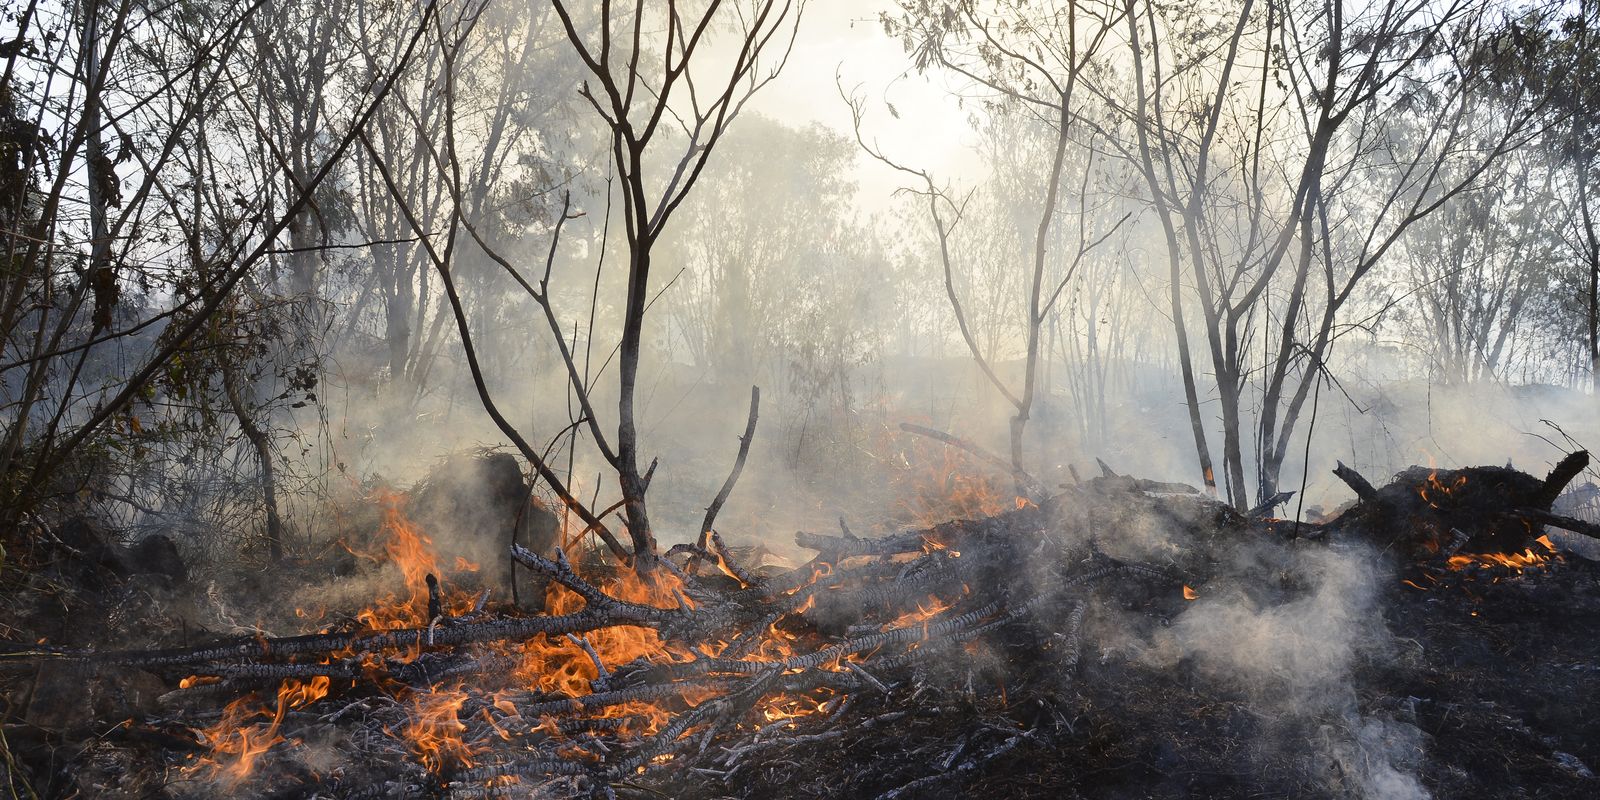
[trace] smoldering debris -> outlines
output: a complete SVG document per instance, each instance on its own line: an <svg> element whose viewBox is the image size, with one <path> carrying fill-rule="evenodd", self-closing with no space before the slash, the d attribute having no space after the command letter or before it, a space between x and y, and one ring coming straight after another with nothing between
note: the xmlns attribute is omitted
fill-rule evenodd
<svg viewBox="0 0 1600 800"><path fill-rule="evenodd" d="M24 769L70 751L108 767L69 763L51 790L125 796L528 796L577 791L682 796L937 796L981 790L1015 796L1236 796L1249 792L1331 798L1452 796L1470 781L1510 791L1530 784L1576 787L1588 779L1570 764L1595 761L1586 718L1510 721L1494 697L1574 691L1593 678L1584 672L1525 686L1512 660L1471 658L1475 639L1512 636L1513 617L1528 616L1531 643L1552 635L1551 601L1600 629L1600 597L1587 562L1489 574L1423 591L1402 577L1433 565L1395 558L1336 525L1307 526L1241 513L1182 488L1110 475L998 515L877 538L828 533L797 536L817 557L793 570L747 571L715 538L709 551L687 546L653 585L579 551L548 558L520 549L516 559L551 581L543 614L487 604L389 507L384 519L415 537L394 551L403 582L361 614L361 627L333 625L314 635L241 639L153 651L89 652L52 648L9 655L3 662L92 675L101 686L162 685L162 695L96 736L94 747L63 751L76 733L19 732L9 740ZM1493 746L1522 771L1484 776L1495 764L1462 759ZM1115 557L1104 550L1125 526L1134 544ZM1452 718L1470 722L1471 739L1454 732Z"/></svg>

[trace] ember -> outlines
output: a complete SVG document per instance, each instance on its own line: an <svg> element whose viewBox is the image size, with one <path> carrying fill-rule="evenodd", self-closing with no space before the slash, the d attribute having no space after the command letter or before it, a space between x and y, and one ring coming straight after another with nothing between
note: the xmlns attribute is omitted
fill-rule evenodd
<svg viewBox="0 0 1600 800"><path fill-rule="evenodd" d="M512 553L522 566L549 579L542 615L529 616L476 603L470 593L450 588L465 572L434 576L442 561L393 496L379 494L383 551L409 589L361 612L363 628L287 638L239 640L191 650L56 655L87 668L183 669L179 693L242 688L214 724L194 727L193 736L208 752L180 768L224 789L266 788L294 778L284 768L327 719L346 718L361 734L342 747L369 751L386 737L411 765L410 780L456 792L496 792L554 781L573 788L617 786L645 775L740 774L746 754L842 738L848 718L865 727L903 725L909 697L958 692L1001 653L1034 665L984 679L996 714L1079 670L1093 610L1107 602L1133 604L1159 615L1177 615L1220 575L1211 560L1252 536L1290 543L1293 523L1239 517L1195 494L1144 491L1126 479L1109 476L997 516L876 539L800 534L798 540L820 553L809 565L745 581L717 538L712 562L725 586L715 588L671 560L647 574L557 548L550 559L517 546ZM1181 561L1157 566L1096 554L1091 533L1129 508L1202 527L1220 525L1233 533L1192 539L1197 549ZM973 771L1020 748L1040 747L1064 733L1035 721L992 739L982 721L968 736ZM1520 554L1458 552L1443 559L1449 573L1480 564L1512 576L1558 560L1553 540L1542 535ZM1336 521L1299 528L1300 542L1370 537L1374 511L1358 509ZM1005 580L1025 552L1032 561L1026 577ZM275 684L275 701L263 702L250 685ZM1057 541L1084 542L1075 549L1039 556ZM1024 643L1042 635L1056 644L1041 652ZM1471 491L1471 483L1455 482L1451 498ZM320 778L331 791L341 785L336 774ZM1424 560L1422 576L1441 580ZM1427 494L1410 493L1431 509Z"/></svg>

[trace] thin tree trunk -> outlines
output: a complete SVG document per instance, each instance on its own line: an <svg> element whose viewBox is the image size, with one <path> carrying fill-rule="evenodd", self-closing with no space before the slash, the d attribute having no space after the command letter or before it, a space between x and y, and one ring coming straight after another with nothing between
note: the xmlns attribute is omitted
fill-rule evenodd
<svg viewBox="0 0 1600 800"><path fill-rule="evenodd" d="M1600 393L1600 235L1596 231L1589 199L1590 166L1581 159L1577 171L1577 181L1580 211L1584 228L1588 272L1587 313L1587 332L1592 388L1596 393Z"/></svg>
<svg viewBox="0 0 1600 800"><path fill-rule="evenodd" d="M1165 236L1169 258L1169 301L1185 398L1199 466L1206 489L1211 496L1217 496L1216 483L1203 419L1200 412L1192 357L1184 318L1180 248L1169 203L1156 176L1149 138L1149 99L1144 87L1144 70L1134 0L1127 0L1126 18L1129 31L1136 96L1136 117L1134 122L1140 155L1140 164Z"/></svg>
<svg viewBox="0 0 1600 800"><path fill-rule="evenodd" d="M1061 94L1056 145L1035 241L1033 273L1029 299L1029 322L1023 391L1016 404L1016 411L1010 423L1010 439L1012 468L1015 474L1025 474L1023 459L1023 434L1030 416L1037 389L1037 367L1039 359L1040 333L1044 318L1041 306L1048 237L1059 197L1059 187L1068 139L1070 91L1077 74L1075 70L1069 77L1068 89ZM1069 14L1069 31L1075 30L1075 14ZM1025 486L1019 481L1016 488L1018 495L1026 495Z"/></svg>
<svg viewBox="0 0 1600 800"><path fill-rule="evenodd" d="M270 437L258 425L243 400L235 371L224 358L220 364L225 393L243 434L253 447L257 458L266 515L266 535L270 558L274 561L282 560L283 527L279 513Z"/></svg>

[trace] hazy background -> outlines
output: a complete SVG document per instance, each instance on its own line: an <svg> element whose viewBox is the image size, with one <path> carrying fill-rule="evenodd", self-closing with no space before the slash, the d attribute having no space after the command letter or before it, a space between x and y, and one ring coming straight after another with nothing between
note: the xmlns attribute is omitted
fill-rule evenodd
<svg viewBox="0 0 1600 800"><path fill-rule="evenodd" d="M1569 90L1589 68L1586 8L1492 3L1352 9L1350 23L1371 38L1348 47L1325 94L1329 22L1310 6L1213 4L1165 10L1132 49L1120 5L1079 4L1074 40L1062 4L898 4L815 0L764 50L757 74L773 77L740 105L653 250L636 396L642 465L660 459L649 496L660 540L687 540L733 462L752 384L764 397L749 463L718 524L729 539L786 544L795 528L885 529L1011 502L1008 476L898 431L908 421L966 436L1007 459L1013 407L977 366L952 310L937 233L946 228L950 280L977 349L1013 395L1028 374L1029 280L1036 263L1057 297L1039 320L1033 396L1019 458L1048 487L1096 472L1096 456L1123 473L1202 484L1176 345L1169 255L1175 251L1200 420L1223 498L1259 502L1264 409L1275 408L1284 456L1274 486L1305 494L1282 513L1333 508L1349 495L1328 471L1341 459L1378 481L1409 464L1513 464L1538 473L1568 449L1600 440L1587 339L1592 305L1583 96ZM509 445L480 403L426 238L453 275L490 394L581 500L604 509L621 495L595 448L554 342L555 323L606 431L616 428L617 366L628 249L608 131L579 89L595 85L550 6L448 4L364 129L365 141L337 147L402 53L418 17L411 6L344 0L338 3L180 4L182 13L104 18L91 42L78 5L38 9L7 23L37 50L14 58L10 116L47 133L54 149L8 151L21 203L14 219L63 241L53 257L10 283L4 397L11 505L32 510L69 499L131 531L190 530L196 541L257 552L265 532L264 461L291 549L338 531L326 500L382 481L411 484L455 451ZM1240 42L1193 219L1170 245L1138 158L1136 96L1167 104L1152 147L1171 167L1169 212L1189 190L1230 35ZM103 60L104 167L65 150L85 113L81 63L121 23L124 47ZM1261 281L1224 342L1234 375L1219 379L1196 261L1220 284ZM205 325L162 354L208 289L285 214L290 218ZM1329 139L1313 212L1295 210L1319 97L1350 105ZM738 50L744 18L729 7L690 71L704 95ZM680 92L646 162L646 183L660 190L688 139L679 124L694 104ZM1081 60L1064 139L1046 84L1065 75L1068 44ZM494 257L535 281L550 258L550 321ZM1066 142L1042 260L1034 256L1056 143ZM338 153L308 209L289 210L294 191ZM1229 428L1240 441L1240 486L1224 470ZM595 42L596 9L578 6L577 34ZM663 25L649 17L641 50L659 55ZM1291 244L1276 272L1263 266L1278 236ZM109 234L96 239L95 208L110 211ZM564 198L572 215L550 249ZM1294 425L1280 420L1301 385ZM1052 65L1034 75L1020 53ZM457 226L470 221L491 250ZM461 174L440 161L448 144Z"/></svg>

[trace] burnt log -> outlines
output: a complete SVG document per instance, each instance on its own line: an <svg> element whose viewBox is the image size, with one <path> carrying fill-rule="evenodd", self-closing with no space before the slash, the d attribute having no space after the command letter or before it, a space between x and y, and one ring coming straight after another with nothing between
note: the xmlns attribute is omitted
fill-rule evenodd
<svg viewBox="0 0 1600 800"><path fill-rule="evenodd" d="M1414 561L1423 561L1465 546L1470 552L1493 553L1519 552L1532 545L1552 516L1549 509L1561 492L1589 463L1589 453L1580 450L1565 457L1542 479L1507 466L1483 466L1448 469L1414 466L1398 473L1390 483L1378 490L1359 473L1341 463L1334 472L1358 494L1358 503L1326 527L1340 534L1362 538Z"/></svg>

